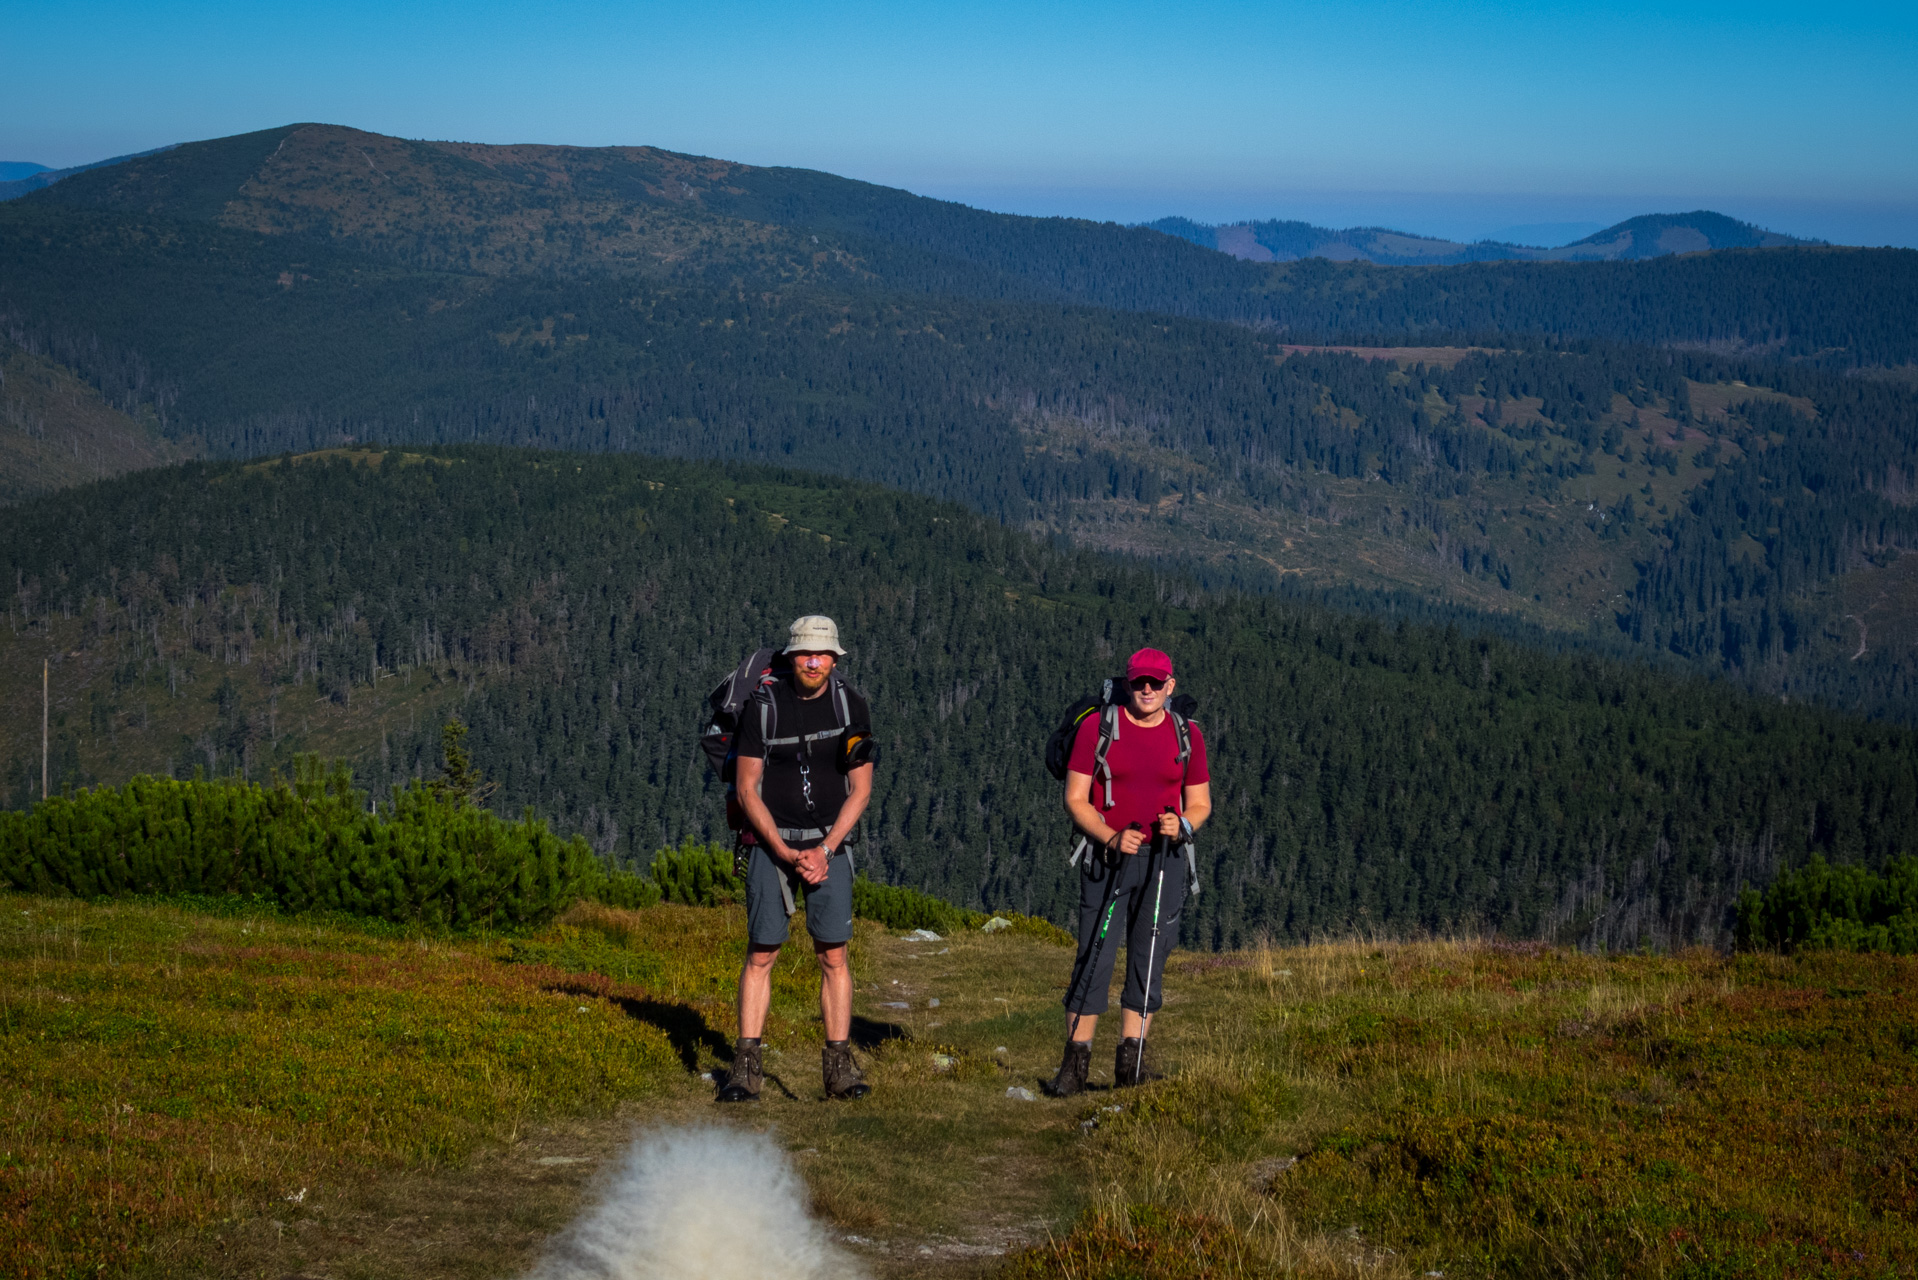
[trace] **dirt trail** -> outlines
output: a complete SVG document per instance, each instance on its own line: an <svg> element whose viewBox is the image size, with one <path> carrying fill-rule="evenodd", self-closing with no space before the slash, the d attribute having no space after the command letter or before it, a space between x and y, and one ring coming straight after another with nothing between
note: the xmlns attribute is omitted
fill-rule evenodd
<svg viewBox="0 0 1918 1280"><path fill-rule="evenodd" d="M460 1168L394 1175L352 1187L317 1187L283 1214L227 1225L210 1257L203 1237L178 1251L159 1273L325 1280L396 1275L442 1280L520 1275L534 1262L547 1240L575 1219L637 1132L656 1126L723 1124L773 1132L809 1185L816 1213L877 1278L985 1275L1009 1251L1063 1229L1078 1211L1071 1158L1082 1106L1006 1096L1013 1084L1034 1090L1058 1029L1051 979L1062 976L1069 953L1018 938L957 938L929 944L880 935L858 960L857 1037L876 1094L859 1103L827 1103L820 1092L817 1045L768 1046L769 1086L757 1105L719 1108L701 1072L717 1067L709 1052L659 1096L630 1100L614 1112L527 1130L510 1146L484 1150Z"/></svg>

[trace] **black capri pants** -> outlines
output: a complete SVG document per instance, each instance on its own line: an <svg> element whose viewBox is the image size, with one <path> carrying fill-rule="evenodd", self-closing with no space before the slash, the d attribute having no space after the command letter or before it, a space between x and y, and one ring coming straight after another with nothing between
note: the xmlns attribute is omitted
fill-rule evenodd
<svg viewBox="0 0 1918 1280"><path fill-rule="evenodd" d="M1126 978L1121 997L1121 1007L1144 1014L1155 1012L1162 1004L1162 980L1167 955L1178 940L1180 917L1187 893L1188 871L1183 844L1152 857L1147 846L1136 855L1118 857L1116 869L1103 864L1095 847L1082 863L1078 954L1063 1005L1070 1014L1100 1015L1109 1009L1109 986L1121 943L1127 954ZM1155 896L1158 904L1158 941L1154 949L1152 937ZM1099 935L1110 909L1103 942Z"/></svg>

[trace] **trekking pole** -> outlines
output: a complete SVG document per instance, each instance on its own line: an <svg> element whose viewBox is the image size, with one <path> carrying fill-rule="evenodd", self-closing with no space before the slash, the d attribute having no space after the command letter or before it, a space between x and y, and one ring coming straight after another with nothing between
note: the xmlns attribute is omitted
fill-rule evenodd
<svg viewBox="0 0 1918 1280"><path fill-rule="evenodd" d="M1160 913L1162 898L1164 870L1161 854L1168 838L1155 831L1152 860L1157 864L1155 890L1147 965L1145 974L1143 1006L1150 1006L1157 943L1160 935ZM1140 1078L1144 1079L1144 1052L1152 1014L1146 1007L1141 1009L1141 1028L1138 1067Z"/></svg>
<svg viewBox="0 0 1918 1280"><path fill-rule="evenodd" d="M1101 924L1092 949L1089 953L1087 966L1080 972L1070 1003L1079 1003L1085 993L1077 988L1096 972L1116 906L1116 892L1120 871L1119 866L1107 865L1108 883L1100 918ZM1068 1036L1069 1041L1076 1041L1076 1030L1084 1015L1076 1009L1071 1012ZM1105 861L1103 847L1100 852L1101 862ZM1138 824L1129 824L1128 829L1136 829Z"/></svg>

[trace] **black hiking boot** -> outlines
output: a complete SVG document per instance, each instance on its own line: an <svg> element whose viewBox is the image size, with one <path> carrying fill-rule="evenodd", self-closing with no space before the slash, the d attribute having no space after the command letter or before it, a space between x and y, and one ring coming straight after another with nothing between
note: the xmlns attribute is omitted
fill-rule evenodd
<svg viewBox="0 0 1918 1280"><path fill-rule="evenodd" d="M1057 1075L1042 1086L1048 1096L1064 1098L1076 1095L1085 1089L1090 1072L1090 1041L1067 1041L1061 1064Z"/></svg>
<svg viewBox="0 0 1918 1280"><path fill-rule="evenodd" d="M718 1091L716 1101L725 1103L758 1101L763 1081L762 1060L762 1047L760 1039L742 1039L738 1042L732 1067Z"/></svg>
<svg viewBox="0 0 1918 1280"><path fill-rule="evenodd" d="M1141 1038L1125 1038L1119 1043L1115 1057L1114 1088L1131 1087L1144 1084L1151 1078L1146 1069L1144 1059L1144 1044Z"/></svg>
<svg viewBox="0 0 1918 1280"><path fill-rule="evenodd" d="M852 1054L849 1041L827 1041L822 1053L822 1077L827 1095L834 1099L857 1099L866 1097L871 1091L858 1068Z"/></svg>

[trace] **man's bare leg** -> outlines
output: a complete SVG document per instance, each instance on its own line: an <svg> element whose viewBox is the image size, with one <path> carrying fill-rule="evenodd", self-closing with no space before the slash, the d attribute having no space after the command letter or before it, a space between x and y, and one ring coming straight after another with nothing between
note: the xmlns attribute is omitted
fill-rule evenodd
<svg viewBox="0 0 1918 1280"><path fill-rule="evenodd" d="M852 1002L852 985L846 944L826 944L815 941L814 945L821 972L821 1008L827 1041L842 1041L849 1038Z"/></svg>
<svg viewBox="0 0 1918 1280"><path fill-rule="evenodd" d="M871 1091L859 1070L851 1052L850 1037L852 986L846 944L825 944L815 941L815 950L821 971L821 1011L826 1034L826 1043L822 1052L822 1077L827 1096L837 1099L856 1099L868 1096Z"/></svg>
<svg viewBox="0 0 1918 1280"><path fill-rule="evenodd" d="M739 1035L746 1039L757 1039L762 1036L770 1001L773 968L780 951L780 946L762 946L750 944L739 980ZM848 985L848 1008L850 989Z"/></svg>

